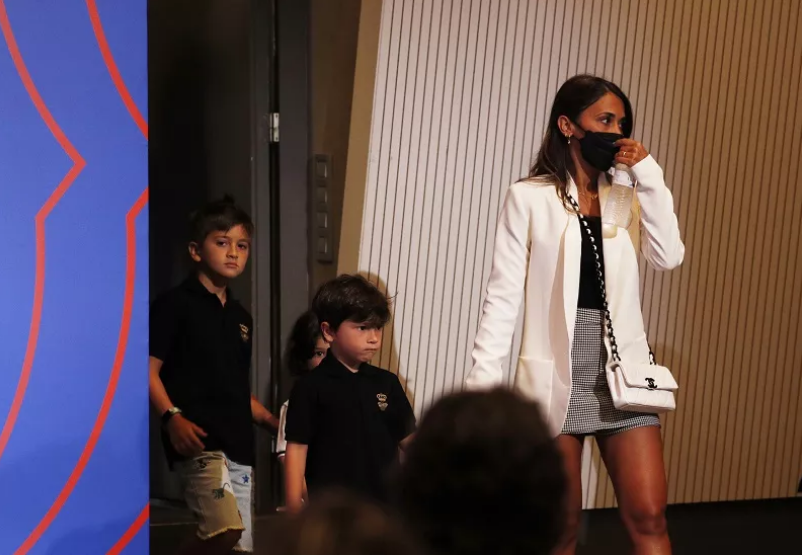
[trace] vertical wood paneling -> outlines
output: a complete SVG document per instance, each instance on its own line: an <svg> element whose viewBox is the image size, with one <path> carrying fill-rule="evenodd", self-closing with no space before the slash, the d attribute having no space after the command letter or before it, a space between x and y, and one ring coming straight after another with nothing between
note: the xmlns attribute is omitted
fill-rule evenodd
<svg viewBox="0 0 802 555"><path fill-rule="evenodd" d="M786 423L789 429L790 436L799 446L802 429L798 424L802 419L799 401L800 393L800 372L789 371L783 373L780 386L781 396L778 422ZM797 2L789 19L794 38L787 44L793 45L793 55L790 67L786 67L784 74L789 76L789 101L791 106L789 112L789 121L798 122L802 111L795 100L801 87L802 59L802 34L799 30L802 19L802 6ZM801 302L799 295L800 285L797 280L792 287L784 286L782 297L781 342L777 353L793 353L792 360L799 360L798 337L791 331L798 328ZM793 233L793 228L800 222L802 203L802 195L798 195L798 187L793 187L786 201L786 214L791 216L783 223L789 231L790 238L788 247L787 266L781 276L798 276L800 269L800 232ZM783 495L784 485L783 478L792 473L802 458L801 454L785 441L785 436L778 427L776 434L776 446L773 450L775 463L772 478L771 491L773 495ZM802 152L802 134L797 133L783 141L782 160L787 160L796 153ZM794 179L787 164L781 175L782 180ZM778 364L783 364L787 361L778 356Z"/></svg>
<svg viewBox="0 0 802 555"><path fill-rule="evenodd" d="M358 267L395 297L395 312L377 363L399 373L419 414L444 393L459 388L471 364L470 355L490 267L497 216L508 185L526 173L538 147L553 96L566 78L585 71L613 79L628 93L636 111L634 133L662 165L673 194L688 255L679 270L660 274L641 264L641 294L645 324L659 359L672 369L681 384L677 411L662 419L671 503L793 496L802 470L802 356L800 322L802 295L800 160L802 156L802 31L802 6L793 0L384 0L383 6ZM583 499L586 507L613 507L616 499L596 446L589 439L583 461ZM507 378L520 343L520 324L507 363Z"/></svg>

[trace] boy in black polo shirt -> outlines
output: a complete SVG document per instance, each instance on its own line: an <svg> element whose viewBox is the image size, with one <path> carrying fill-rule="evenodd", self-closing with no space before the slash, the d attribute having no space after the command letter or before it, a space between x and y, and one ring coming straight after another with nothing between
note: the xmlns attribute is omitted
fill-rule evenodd
<svg viewBox="0 0 802 555"><path fill-rule="evenodd" d="M251 395L249 374L252 345L253 320L247 310L232 297L227 284L243 272L249 256L253 224L248 216L227 198L205 206L192 216L189 252L198 270L180 285L157 298L150 312L150 398L163 420L163 442L170 467L180 473L187 503L199 520L197 534L180 550L181 554L226 554L232 551L253 551L251 528L252 469L254 458L252 422L271 427L277 426L276 418Z"/></svg>
<svg viewBox="0 0 802 555"><path fill-rule="evenodd" d="M293 389L290 399L286 424L287 452L285 462L286 501L289 510L296 511L301 508L303 484L305 477L310 499L314 499L324 488L343 487L380 501L386 500L385 474L398 458L398 452L414 430L415 418L404 391L396 375L368 364L381 346L382 330L390 318L388 298L361 276L343 275L323 285L313 300L312 309L319 319L323 336L330 345L328 354L316 369L300 378Z"/></svg>

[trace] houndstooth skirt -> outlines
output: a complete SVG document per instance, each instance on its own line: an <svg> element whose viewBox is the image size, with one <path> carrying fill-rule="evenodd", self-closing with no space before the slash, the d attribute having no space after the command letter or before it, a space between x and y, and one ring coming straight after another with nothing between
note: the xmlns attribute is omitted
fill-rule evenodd
<svg viewBox="0 0 802 555"><path fill-rule="evenodd" d="M655 414L649 414L618 410L614 406L608 386L605 371L607 355L603 342L604 326L604 316L600 310L579 308L577 312L572 351L572 385L567 415L562 431L563 434L580 435L596 434L601 435L611 435L635 428L647 426L660 426L659 417Z"/></svg>

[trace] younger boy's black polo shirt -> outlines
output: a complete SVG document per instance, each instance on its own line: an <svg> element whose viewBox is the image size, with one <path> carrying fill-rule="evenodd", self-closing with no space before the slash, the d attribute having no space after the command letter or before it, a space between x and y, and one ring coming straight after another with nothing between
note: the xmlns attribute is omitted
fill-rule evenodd
<svg viewBox="0 0 802 555"><path fill-rule="evenodd" d="M194 276L154 300L150 313L150 355L164 362L160 375L171 401L182 410L183 416L202 428L209 436L202 439L207 451L222 450L232 461L245 465L254 465L254 453L249 375L252 346L252 319L248 311L227 292L225 305ZM168 460L171 464L182 458L173 448L166 433L162 435Z"/></svg>
<svg viewBox="0 0 802 555"><path fill-rule="evenodd" d="M356 373L350 371L330 353L316 369L303 376L294 386L288 407L286 430L287 441L307 445L306 480L310 496L328 487L345 487L379 500L385 500L387 473L398 459L399 442L414 431L415 417L397 375L364 363Z"/></svg>

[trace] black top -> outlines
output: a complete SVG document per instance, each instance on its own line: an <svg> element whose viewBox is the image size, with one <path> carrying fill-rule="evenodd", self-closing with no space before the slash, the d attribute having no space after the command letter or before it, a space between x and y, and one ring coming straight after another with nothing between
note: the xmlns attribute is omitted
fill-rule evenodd
<svg viewBox="0 0 802 555"><path fill-rule="evenodd" d="M206 451L221 450L233 461L245 465L254 465L254 454L249 375L252 346L252 319L248 311L227 292L225 305L193 275L177 287L160 296L153 302L150 313L150 356L164 361L160 376L171 401L182 411L185 417L202 428L209 435L203 440ZM183 458L173 448L166 433L162 433L168 460L171 464Z"/></svg>
<svg viewBox="0 0 802 555"><path fill-rule="evenodd" d="M582 215L589 224L589 226L596 242L592 244L584 225L580 224L582 240L579 293L577 306L580 308L602 310L602 301L596 267L596 261L592 247L593 244L597 247L602 266L604 272L604 257L602 245L602 223L600 217Z"/></svg>
<svg viewBox="0 0 802 555"><path fill-rule="evenodd" d="M325 488L336 486L350 489L379 501L386 500L386 475L397 460L399 443L415 429L415 417L397 375L364 363L356 374L347 368L330 352L318 367L300 378L293 388L289 401L286 426L286 437L288 442L308 445L306 468L306 480L310 496Z"/></svg>

